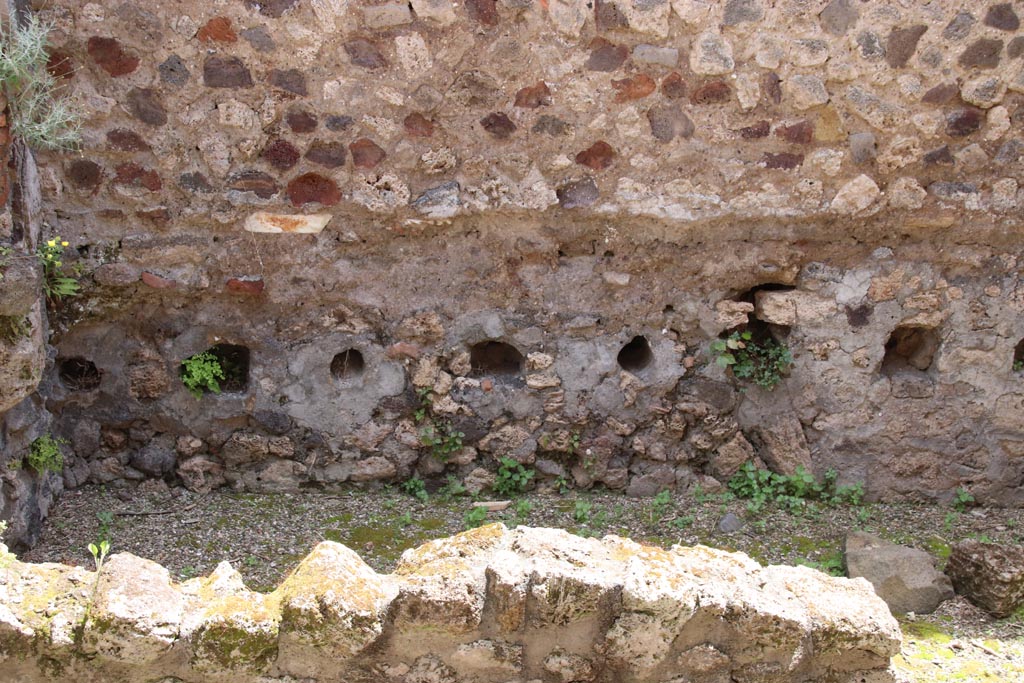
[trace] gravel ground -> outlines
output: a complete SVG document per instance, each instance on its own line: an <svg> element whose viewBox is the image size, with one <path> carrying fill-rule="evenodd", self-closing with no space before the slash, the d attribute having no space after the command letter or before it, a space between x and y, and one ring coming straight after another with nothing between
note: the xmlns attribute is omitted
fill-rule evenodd
<svg viewBox="0 0 1024 683"><path fill-rule="evenodd" d="M426 503L393 489L371 491L354 488L335 494L251 494L219 492L201 495L151 482L132 491L87 487L65 493L52 510L39 544L20 559L36 562L54 561L91 567L87 544L107 536L114 552L130 552L162 563L180 580L209 573L221 560L231 561L253 589L269 591L322 539L342 542L357 551L377 572L391 572L402 550L466 529L471 498L434 495ZM675 498L663 504L608 493L572 492L568 494L526 494L516 499L505 511L489 513L487 521L562 528L585 535L617 534L658 546L702 544L745 552L763 564L806 564L838 574L842 571L841 547L846 531L860 529L932 552L941 567L952 544L967 537L1021 545L1024 540L1024 510L976 509L961 513L946 508L900 504L827 507L812 504L797 513L770 508L751 517L744 504L726 495ZM943 604L935 614L902 617L906 647L895 663L914 682L972 681L1024 681L1024 615L996 621L959 597ZM716 531L717 522L729 511L743 519L743 527L730 535Z"/></svg>

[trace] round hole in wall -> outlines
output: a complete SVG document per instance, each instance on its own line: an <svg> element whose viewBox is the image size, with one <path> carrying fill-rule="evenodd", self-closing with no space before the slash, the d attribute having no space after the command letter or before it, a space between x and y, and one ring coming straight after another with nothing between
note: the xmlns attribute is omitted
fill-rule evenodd
<svg viewBox="0 0 1024 683"><path fill-rule="evenodd" d="M642 370L649 366L654 358L648 339L645 336L639 335L634 337L631 341L624 345L618 354L617 361L621 368L630 372L637 372Z"/></svg>
<svg viewBox="0 0 1024 683"><path fill-rule="evenodd" d="M351 379L362 375L365 368L365 361L362 353L356 349L348 349L335 355L331 363L330 369L333 377L340 380Z"/></svg>
<svg viewBox="0 0 1024 683"><path fill-rule="evenodd" d="M1013 371L1019 374L1024 374L1024 340L1021 340L1015 347L1012 366Z"/></svg>
<svg viewBox="0 0 1024 683"><path fill-rule="evenodd" d="M101 374L94 363L81 357L65 358L58 361L59 375L62 382L70 391L90 391L99 387L101 379Z"/></svg>
<svg viewBox="0 0 1024 683"><path fill-rule="evenodd" d="M900 326L894 329L885 345L885 351L881 367L882 374L891 375L903 371L911 371L924 372L930 368L941 341L937 330L933 328L914 326Z"/></svg>
<svg viewBox="0 0 1024 683"><path fill-rule="evenodd" d="M475 344L470 348L471 373L478 376L498 376L510 377L520 374L523 368L524 357L515 347L506 343L492 340Z"/></svg>

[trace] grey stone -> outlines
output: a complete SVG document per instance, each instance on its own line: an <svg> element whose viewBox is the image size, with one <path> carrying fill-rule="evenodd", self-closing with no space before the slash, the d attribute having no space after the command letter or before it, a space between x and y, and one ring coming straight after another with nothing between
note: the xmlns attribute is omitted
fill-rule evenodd
<svg viewBox="0 0 1024 683"><path fill-rule="evenodd" d="M856 23L860 14L851 0L832 0L819 15L823 29L828 33L835 36L845 35Z"/></svg>
<svg viewBox="0 0 1024 683"><path fill-rule="evenodd" d="M162 81L170 85L177 86L181 86L187 83L190 77L190 72L187 66L181 58L175 54L171 54L164 62L159 65L158 70Z"/></svg>
<svg viewBox="0 0 1024 683"><path fill-rule="evenodd" d="M635 62L657 64L669 67L674 67L678 64L679 52L678 48L668 47L663 47L646 44L641 44L634 47L632 55Z"/></svg>
<svg viewBox="0 0 1024 683"><path fill-rule="evenodd" d="M557 193L558 200L561 207L566 209L584 207L594 204L599 199L599 192L597 186L592 178L587 177L579 180L567 183L558 188Z"/></svg>
<svg viewBox="0 0 1024 683"><path fill-rule="evenodd" d="M695 127L692 121L679 105L673 102L662 102L648 110L647 116L652 136L662 143L667 143L677 137L685 139L691 138L695 131Z"/></svg>
<svg viewBox="0 0 1024 683"><path fill-rule="evenodd" d="M450 181L424 191L411 205L420 213L430 218L448 218L454 216L459 210L461 206L460 195L460 184L456 181Z"/></svg>
<svg viewBox="0 0 1024 683"><path fill-rule="evenodd" d="M171 472L176 464L176 455L174 450L165 444L158 442L153 442L132 453L129 462L132 467L145 474L156 477L160 477Z"/></svg>
<svg viewBox="0 0 1024 683"><path fill-rule="evenodd" d="M746 22L752 22L759 21L764 15L764 10L758 0L727 0L723 13L722 23L726 26L731 26Z"/></svg>
<svg viewBox="0 0 1024 683"><path fill-rule="evenodd" d="M277 48L273 38L264 26L260 25L241 31L240 34L253 48L259 52L272 52Z"/></svg>
<svg viewBox="0 0 1024 683"><path fill-rule="evenodd" d="M689 61L691 70L695 73L705 75L725 75L731 73L735 67L731 44L719 33L712 31L706 31L695 38Z"/></svg>
<svg viewBox="0 0 1024 683"><path fill-rule="evenodd" d="M732 512L727 512L717 523L716 528L719 533L726 534L732 534L738 532L745 526L745 522L735 514Z"/></svg>
<svg viewBox="0 0 1024 683"><path fill-rule="evenodd" d="M885 48L882 43L881 38L871 30L866 30L859 33L855 39L860 49L861 56L865 59L871 61L875 61L885 57Z"/></svg>
<svg viewBox="0 0 1024 683"><path fill-rule="evenodd" d="M960 11L953 18L943 31L942 36L948 40L958 41L963 39L969 35L971 29L977 20L970 12Z"/></svg>
<svg viewBox="0 0 1024 683"><path fill-rule="evenodd" d="M664 490L671 489L675 484L675 472L673 466L658 466L641 475L632 477L626 490L626 496L646 498L655 496Z"/></svg>
<svg viewBox="0 0 1024 683"><path fill-rule="evenodd" d="M944 601L953 597L953 589L950 578L935 569L934 558L925 551L897 545L865 532L851 532L846 537L844 551L848 577L862 577L867 579L894 613L901 614L909 612L920 614L930 614Z"/></svg>
<svg viewBox="0 0 1024 683"><path fill-rule="evenodd" d="M869 163L874 160L876 156L876 139L874 134L870 132L853 133L849 137L849 144L852 158L856 164L861 164Z"/></svg>

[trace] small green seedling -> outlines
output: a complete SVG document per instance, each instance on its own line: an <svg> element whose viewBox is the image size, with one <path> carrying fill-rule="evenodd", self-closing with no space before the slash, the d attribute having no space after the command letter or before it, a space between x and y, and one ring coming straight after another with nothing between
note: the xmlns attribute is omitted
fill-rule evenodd
<svg viewBox="0 0 1024 683"><path fill-rule="evenodd" d="M208 350L185 359L181 365L181 378L184 385L195 398L200 399L205 391L219 394L221 391L220 382L225 379L225 373L220 359Z"/></svg>

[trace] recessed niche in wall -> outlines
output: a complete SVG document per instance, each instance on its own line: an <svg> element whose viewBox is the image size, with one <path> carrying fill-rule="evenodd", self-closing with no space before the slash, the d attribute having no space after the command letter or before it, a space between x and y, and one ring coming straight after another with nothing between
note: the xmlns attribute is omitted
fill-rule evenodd
<svg viewBox="0 0 1024 683"><path fill-rule="evenodd" d="M649 342L645 336L638 335L622 347L617 356L617 361L620 367L627 371L635 373L640 371L646 368L650 365L654 358Z"/></svg>
<svg viewBox="0 0 1024 683"><path fill-rule="evenodd" d="M236 393L245 392L248 387L250 363L250 352L248 348L243 346L230 344L218 344L205 351L215 357L224 373L223 379L217 379L221 392ZM182 376L187 372L184 362L181 367ZM202 388L203 393L211 393L208 389Z"/></svg>
<svg viewBox="0 0 1024 683"><path fill-rule="evenodd" d="M894 329L885 345L885 352L880 371L887 376L898 372L907 371L925 372L931 367L936 352L940 344L940 338L937 330L933 328L914 326L901 326Z"/></svg>
<svg viewBox="0 0 1024 683"><path fill-rule="evenodd" d="M1021 340L1015 347L1012 366L1013 371L1019 373L1024 373L1024 340Z"/></svg>
<svg viewBox="0 0 1024 683"><path fill-rule="evenodd" d="M335 355L331 363L330 369L333 377L340 380L346 380L358 377L363 374L365 367L365 361L362 353L356 349L348 349Z"/></svg>
<svg viewBox="0 0 1024 683"><path fill-rule="evenodd" d="M101 374L94 363L81 357L58 359L59 376L61 381L70 391L90 391L99 387L101 379Z"/></svg>
<svg viewBox="0 0 1024 683"><path fill-rule="evenodd" d="M478 343L472 346L470 350L471 371L474 376L513 377L523 372L524 356L512 345L502 342L492 340Z"/></svg>

